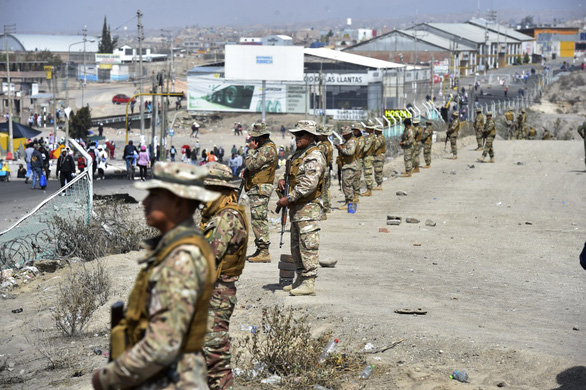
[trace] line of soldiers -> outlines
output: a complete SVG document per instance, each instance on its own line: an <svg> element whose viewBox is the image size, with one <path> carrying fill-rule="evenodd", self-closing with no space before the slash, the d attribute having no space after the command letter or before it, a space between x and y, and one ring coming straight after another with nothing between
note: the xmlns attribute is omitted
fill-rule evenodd
<svg viewBox="0 0 586 390"><path fill-rule="evenodd" d="M412 173L419 173L421 168L431 168L431 149L434 131L432 120L427 120L425 128L420 127L420 120L416 118L406 118L403 122L405 127L401 137L399 144L404 153L404 157L405 171L401 177L411 177ZM452 144L453 159L457 158L457 149L456 140L459 129L459 122L456 117L448 131L448 137L453 140ZM425 166L420 166L420 156L422 148L424 153Z"/></svg>

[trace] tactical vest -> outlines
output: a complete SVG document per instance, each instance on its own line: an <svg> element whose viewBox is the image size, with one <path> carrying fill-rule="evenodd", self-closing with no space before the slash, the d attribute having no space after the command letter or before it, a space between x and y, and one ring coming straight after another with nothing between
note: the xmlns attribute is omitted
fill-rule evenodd
<svg viewBox="0 0 586 390"><path fill-rule="evenodd" d="M306 150L298 157L290 162L290 166L288 178L289 182L289 188L292 189L299 183L297 179L297 174L305 156L306 156L315 150L319 150L318 146L311 146ZM291 203L294 205L302 203L309 203L316 202L320 198L323 191L324 181L324 175L322 175L319 180L319 182L315 190L311 193Z"/></svg>
<svg viewBox="0 0 586 390"><path fill-rule="evenodd" d="M244 206L239 206L235 204L229 204L219 209L218 213L226 209L230 209L236 211L239 215L246 229L246 237L241 245L235 253L223 257L220 263L217 267L216 274L216 280L221 276L219 275L232 276L241 276L245 264L248 239L248 231L249 229L245 213L245 209Z"/></svg>
<svg viewBox="0 0 586 390"><path fill-rule="evenodd" d="M147 303L149 280L154 268L162 262L175 249L181 245L194 245L198 247L206 261L209 270L215 269L214 257L208 244L202 236L194 232L177 237L160 250L153 262L140 270L129 298L125 315L118 325L111 330L111 340L112 360L116 359L139 342L144 336L149 323L149 314L147 310ZM200 297L196 300L194 315L182 342L180 353L199 352L202 348L207 328L207 320L209 303L212 293L215 280L213 272L208 272Z"/></svg>
<svg viewBox="0 0 586 390"><path fill-rule="evenodd" d="M273 184L275 176L278 160L276 157L274 163L268 167L260 171L252 172L248 169L245 170L245 191L249 191L253 186L261 184ZM263 145L263 147L267 146L273 148L276 156L277 156L277 148L273 141L267 141L267 143Z"/></svg>
<svg viewBox="0 0 586 390"><path fill-rule="evenodd" d="M508 111L505 113L505 117L507 121L512 121L514 119L514 115L512 111Z"/></svg>
<svg viewBox="0 0 586 390"><path fill-rule="evenodd" d="M355 160L363 159L365 155L364 144L361 146L360 143L360 138L364 138L364 136L360 137L357 137L357 146L355 154ZM362 141L365 142L364 140Z"/></svg>
<svg viewBox="0 0 586 390"><path fill-rule="evenodd" d="M381 135L377 135L376 137L381 139L381 144L378 148L374 150L373 154L376 156L386 155L386 138L383 136L385 135L379 134Z"/></svg>
<svg viewBox="0 0 586 390"><path fill-rule="evenodd" d="M357 155L355 151L355 153L351 155L346 155L342 153L339 156L342 163L342 166L347 165L352 163L357 159ZM347 142L354 138L356 141L358 143L354 136L351 137L351 138L346 141ZM358 144L356 147L358 148Z"/></svg>
<svg viewBox="0 0 586 390"><path fill-rule="evenodd" d="M423 129L419 126L415 126L414 129L414 138L415 142L420 143L422 139L423 131Z"/></svg>
<svg viewBox="0 0 586 390"><path fill-rule="evenodd" d="M333 159L333 148L330 142L326 140L327 141L319 141L318 146L324 155L326 161L326 165L329 167L332 163Z"/></svg>
<svg viewBox="0 0 586 390"><path fill-rule="evenodd" d="M376 135L372 134L369 134L367 137L372 140L370 147L364 152L364 157L374 156L375 154L375 149Z"/></svg>

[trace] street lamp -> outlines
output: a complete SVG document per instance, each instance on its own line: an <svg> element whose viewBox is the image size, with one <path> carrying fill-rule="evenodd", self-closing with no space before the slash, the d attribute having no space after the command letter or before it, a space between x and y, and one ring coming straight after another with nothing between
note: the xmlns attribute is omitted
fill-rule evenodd
<svg viewBox="0 0 586 390"><path fill-rule="evenodd" d="M68 87L69 71L70 61L71 47L74 45L84 43L84 53L83 51L84 59L84 74L85 72L85 46L86 38L84 35L84 40L70 44L68 50L67 70L66 81L66 104L69 108L69 92ZM68 141L69 135L69 117L68 119L69 114L66 114L66 142ZM83 105L83 85L82 87L82 107ZM95 39L90 39L89 42L95 42ZM56 117L54 120L56 121ZM55 136L56 138L56 133Z"/></svg>

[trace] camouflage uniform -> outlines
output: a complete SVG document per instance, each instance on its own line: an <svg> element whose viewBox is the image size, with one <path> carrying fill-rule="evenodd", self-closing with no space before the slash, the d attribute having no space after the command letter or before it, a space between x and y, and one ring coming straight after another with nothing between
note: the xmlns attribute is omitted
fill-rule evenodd
<svg viewBox="0 0 586 390"><path fill-rule="evenodd" d="M482 149L482 142L484 126L485 119L480 110L478 110L473 125L474 131L475 129L477 144L477 148L478 150Z"/></svg>
<svg viewBox="0 0 586 390"><path fill-rule="evenodd" d="M512 108L509 108L505 114L505 120L507 127L507 139L509 140L514 138L514 133L516 133L515 126L515 122L514 113Z"/></svg>
<svg viewBox="0 0 586 390"><path fill-rule="evenodd" d="M453 115L453 119L449 126L447 131L446 136L449 137L451 148L452 153L454 159L457 158L457 139L459 131L460 123L456 112L456 115Z"/></svg>
<svg viewBox="0 0 586 390"><path fill-rule="evenodd" d="M524 109L523 108L519 114L518 113L517 120L517 124L515 133L514 138L517 139L525 139L526 135L526 123L527 117Z"/></svg>
<svg viewBox="0 0 586 390"><path fill-rule="evenodd" d="M386 155L386 139L382 133L382 126L378 126L376 129L377 132L380 131L380 134L375 135L376 138L374 148L374 158L373 163L374 173L374 177L376 184L376 188L382 189L384 163Z"/></svg>
<svg viewBox="0 0 586 390"><path fill-rule="evenodd" d="M355 161L356 165L356 169L354 178L353 183L355 198L357 201L360 194L361 190L361 182L362 172L364 165L364 154L366 142L366 136L360 136L356 138L357 142L356 151L356 159Z"/></svg>
<svg viewBox="0 0 586 390"><path fill-rule="evenodd" d="M125 388L148 389L178 389L182 388L207 389L206 364L202 352L182 353L180 346L194 315L195 304L202 291L206 279L213 270L209 268L205 258L199 248L194 245L179 245L159 265L155 266L149 280L149 290L146 310L149 317L149 325L142 340L131 349L125 352L116 360L99 371L100 381L105 389ZM199 232L192 221L187 222L170 231L164 236L145 241L145 246L148 252L147 257L138 262L149 267L155 260L157 253L165 248L166 244L185 231ZM174 365L179 379L174 384L166 374L166 370Z"/></svg>
<svg viewBox="0 0 586 390"><path fill-rule="evenodd" d="M482 155L484 159L488 153L489 157L490 156L492 163L494 156L493 143L496 133L495 123L490 114L490 117L487 113L487 119L483 131L483 138L485 138L485 143Z"/></svg>
<svg viewBox="0 0 586 390"><path fill-rule="evenodd" d="M206 206L202 213L201 227L215 257L217 278L210 302L208 321L208 330L203 350L207 365L208 373L208 384L210 389L215 390L231 389L233 385L233 375L230 365L231 358L229 328L231 315L237 302L236 295L237 291L235 283L239 278L245 263L246 248L248 241L248 225L243 207L237 205L237 197L235 191L239 185L232 180L232 174L229 168L221 164L209 164L210 174L204 181L205 185L221 186L229 189L220 198Z"/></svg>
<svg viewBox="0 0 586 390"><path fill-rule="evenodd" d="M532 127L531 127L528 132L527 137L528 140L535 140L537 134L535 129Z"/></svg>
<svg viewBox="0 0 586 390"><path fill-rule="evenodd" d="M251 215L251 224L253 232L255 236L255 245L260 250L268 250L270 245L268 215L268 204L274 188L272 181L271 183L254 184L247 188L247 194L249 198L249 203ZM271 170L276 168L278 155L276 146L273 142L269 140L257 149L248 151L245 161L246 168L245 175L245 180L249 176L252 181L255 175L263 174Z"/></svg>
<svg viewBox="0 0 586 390"><path fill-rule="evenodd" d="M551 135L549 131L549 130L545 129L542 138L542 140L549 140L551 139Z"/></svg>
<svg viewBox="0 0 586 390"><path fill-rule="evenodd" d="M586 162L586 120L582 125L577 128L577 130L580 136L583 138L585 151L585 164Z"/></svg>
<svg viewBox="0 0 586 390"><path fill-rule="evenodd" d="M367 195L373 188L373 171L374 151L374 147L376 139L376 135L373 133L368 133L368 134L360 138L364 138L364 142L363 171L365 182L367 189ZM368 121L366 128L368 130L374 130L374 124L372 121Z"/></svg>
<svg viewBox="0 0 586 390"><path fill-rule="evenodd" d="M428 121L427 125L423 131L422 138L424 149L424 157L426 165L425 167L428 168L431 166L431 152L433 137L433 125Z"/></svg>
<svg viewBox="0 0 586 390"><path fill-rule="evenodd" d="M414 145L415 141L414 140L414 135L412 127L413 126L407 125L404 130L402 134L401 143L402 141L401 147L403 148L404 156L405 171L405 175L411 175L412 167L412 161Z"/></svg>
<svg viewBox="0 0 586 390"><path fill-rule="evenodd" d="M355 155L358 143L356 137L352 136L340 147L339 154L341 155L342 167L342 188L345 198L345 203L353 202L356 196L354 188L354 184L357 168L357 163L353 158ZM345 159L348 163L343 163Z"/></svg>
<svg viewBox="0 0 586 390"><path fill-rule="evenodd" d="M214 260L209 246L190 217L162 235L145 241L146 257L138 262L144 266L139 273L129 299L123 320L112 330L112 356L115 360L93 374L93 381L98 382L105 389L129 388L142 389L207 389L205 361L201 349L205 335L208 307L214 279ZM204 169L187 163L156 163L153 169L153 179L135 184L138 189L166 189L177 197L205 202L214 201L219 194L205 189L199 184L208 172Z"/></svg>
<svg viewBox="0 0 586 390"><path fill-rule="evenodd" d="M319 261L319 242L320 222L322 210L319 199L307 202L302 199L318 190L321 183L323 187L323 176L326 169L326 162L322 154L314 143L304 149L296 151L290 158L291 164L298 159L302 159L295 177L297 184L289 189L291 230L291 252L297 267L297 275L316 278ZM314 149L307 153L312 147Z"/></svg>
<svg viewBox="0 0 586 390"><path fill-rule="evenodd" d="M412 159L413 169L415 172L419 172L420 162L420 156L423 145L422 142L422 137L423 129L419 125L419 120L414 120L413 122L414 124L412 128L414 136L413 155Z"/></svg>
<svg viewBox="0 0 586 390"><path fill-rule="evenodd" d="M326 162L326 168L324 174L324 190L322 194L321 201L324 207L324 211L327 213L331 212L330 190L331 182L331 173L333 161L333 147L332 143L328 140L318 142L318 146L324 155Z"/></svg>

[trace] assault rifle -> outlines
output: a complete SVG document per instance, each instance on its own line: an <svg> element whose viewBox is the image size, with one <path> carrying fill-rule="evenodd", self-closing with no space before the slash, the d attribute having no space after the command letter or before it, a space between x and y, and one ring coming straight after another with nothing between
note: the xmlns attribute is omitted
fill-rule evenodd
<svg viewBox="0 0 586 390"><path fill-rule="evenodd" d="M114 329L120 322L124 317L124 302L122 301L118 301L111 305L111 329ZM110 363L112 360L112 341L111 339L110 345L110 349L108 358Z"/></svg>

